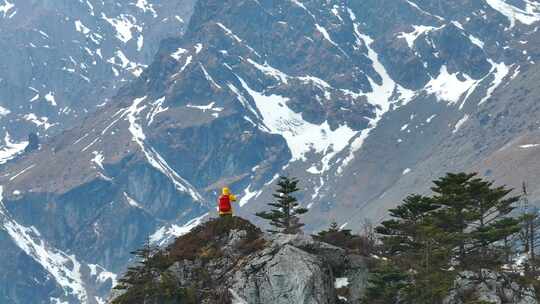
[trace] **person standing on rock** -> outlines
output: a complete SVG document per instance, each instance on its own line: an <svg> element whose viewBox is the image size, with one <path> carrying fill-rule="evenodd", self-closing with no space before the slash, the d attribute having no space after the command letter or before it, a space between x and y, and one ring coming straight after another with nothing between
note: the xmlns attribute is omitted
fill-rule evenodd
<svg viewBox="0 0 540 304"><path fill-rule="evenodd" d="M230 217L233 215L232 202L236 202L236 196L230 193L230 189L228 187L224 187L222 190L222 195L219 197L218 202L219 213L220 217Z"/></svg>

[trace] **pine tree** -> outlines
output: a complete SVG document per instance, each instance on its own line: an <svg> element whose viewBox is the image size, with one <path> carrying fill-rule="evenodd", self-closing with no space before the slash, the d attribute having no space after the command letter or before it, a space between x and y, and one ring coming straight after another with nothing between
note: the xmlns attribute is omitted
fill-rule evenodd
<svg viewBox="0 0 540 304"><path fill-rule="evenodd" d="M510 216L519 197L511 196L511 190L503 186L494 186L492 182L486 181L473 174L462 173L454 174L450 173L434 182L432 198L418 195L411 195L404 200L402 205L390 210L391 219L384 221L376 229L382 243L380 255L384 258L384 263L390 263L394 269L384 268L377 268L370 274L375 287L371 292L375 300L369 299L368 303L392 303L398 294L400 303L428 304L441 303L454 282L456 272L460 269L474 270L479 268L498 269L511 254L509 243L520 229L521 221ZM404 275L400 279L389 285L384 282L385 275ZM377 286L382 291L377 292Z"/></svg>
<svg viewBox="0 0 540 304"><path fill-rule="evenodd" d="M142 248L136 250L130 253L135 256L136 264L130 267L119 281L119 284L114 289L125 291L111 303L113 304L152 303L180 303L191 304L200 303L197 299L192 287L181 286L179 281L168 269L171 263L167 255L163 254L157 247L153 246L148 237Z"/></svg>
<svg viewBox="0 0 540 304"><path fill-rule="evenodd" d="M299 204L296 198L293 194L299 190L298 185L299 181L294 178L284 177L280 177L278 183L278 188L273 196L277 201L267 204L275 209L263 212L256 213L257 216L270 221L270 225L276 228L276 229L267 230L272 233L280 233L293 234L300 233L304 224L300 222L299 216L307 212L307 209L299 207Z"/></svg>
<svg viewBox="0 0 540 304"><path fill-rule="evenodd" d="M338 232L340 230L339 227L338 223L335 221L333 221L330 225L329 229L327 230L330 232Z"/></svg>
<svg viewBox="0 0 540 304"><path fill-rule="evenodd" d="M375 231L379 234L384 245L385 252L388 256L397 257L402 257L406 260L410 259L415 260L418 258L412 256L421 254L422 244L426 239L422 235L422 231L421 226L426 225L426 219L430 213L439 208L430 198L418 195L410 195L404 200L402 205L388 211L393 219L382 222L380 226L376 227Z"/></svg>
<svg viewBox="0 0 540 304"><path fill-rule="evenodd" d="M433 214L440 208L431 198L418 195L411 195L404 200L402 205L390 210L391 219L383 222L375 230L380 236L383 244L381 255L395 266L402 275L406 275L406 280L409 284L390 285L394 293L396 287L401 287L400 293L403 300L410 300L403 303L439 303L453 278L453 273L447 270L450 266L452 247L448 245L448 239L446 234L434 224ZM374 272L375 277L387 274Z"/></svg>
<svg viewBox="0 0 540 304"><path fill-rule="evenodd" d="M489 267L491 263L498 264L504 263L504 250L498 244L519 232L520 228L520 221L509 216L520 197L509 195L512 190L502 186L494 187L493 183L477 177L476 173L462 173L454 174L450 173L434 182L436 186L431 189L435 192L434 202L442 207L436 213L436 219L438 227L448 232L450 238L458 250L457 259L463 268L469 267ZM486 258L489 253L490 258Z"/></svg>
<svg viewBox="0 0 540 304"><path fill-rule="evenodd" d="M148 238L147 238L142 248L138 249L134 251L130 252L136 258L137 262L134 266L129 267L123 277L119 281L120 284L114 289L126 289L132 286L144 285L151 281L152 281L155 270L153 266L151 257L157 252L157 248L153 247L150 242Z"/></svg>
<svg viewBox="0 0 540 304"><path fill-rule="evenodd" d="M363 303L381 304L394 303L399 303L400 292L412 283L408 274L398 268L390 262L386 261L380 261L375 268L371 270L371 273L368 279L369 284L366 290L366 294Z"/></svg>

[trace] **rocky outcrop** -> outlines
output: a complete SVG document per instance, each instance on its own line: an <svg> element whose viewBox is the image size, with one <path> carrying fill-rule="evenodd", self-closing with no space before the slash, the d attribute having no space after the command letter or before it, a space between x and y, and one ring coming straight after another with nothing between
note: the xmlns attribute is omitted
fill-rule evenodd
<svg viewBox="0 0 540 304"><path fill-rule="evenodd" d="M459 304L468 303L467 300L475 300L481 303L491 303L500 304L504 303L523 304L537 304L538 302L534 289L531 287L527 288L518 284L516 280L509 277L508 275L485 269L479 272L465 271L459 274L455 281L454 286L449 295L445 300L443 304Z"/></svg>
<svg viewBox="0 0 540 304"><path fill-rule="evenodd" d="M362 261L363 257L349 252L345 249L318 241L311 236L301 235L266 235L248 222L238 218L212 220L187 235L180 238L168 248L164 256L170 257L170 266L160 274L156 275L156 280L162 280L165 273L173 277L178 289L189 289L197 295L191 299L198 303L214 304L218 303L281 304L305 303L316 304L334 304L343 301L350 303L360 303L355 296L361 294L366 286L365 276L367 269ZM127 303L124 299L129 299L129 303L168 303L161 295L147 295L143 299L130 296L137 287L132 285L125 293L117 293L110 303L117 304ZM344 289L354 290L355 297L349 298L340 294L347 294ZM224 227L226 231L216 231L216 227ZM207 236L215 235L210 240L204 241Z"/></svg>
<svg viewBox="0 0 540 304"><path fill-rule="evenodd" d="M323 304L336 303L336 292L334 287L336 267L343 267L346 259L344 250L330 245L314 241L311 237L295 235L279 235L271 239L268 247L252 256L239 270L235 272L232 281L232 289L236 295L243 299L248 303L258 304L271 303L281 304L292 303L312 303Z"/></svg>

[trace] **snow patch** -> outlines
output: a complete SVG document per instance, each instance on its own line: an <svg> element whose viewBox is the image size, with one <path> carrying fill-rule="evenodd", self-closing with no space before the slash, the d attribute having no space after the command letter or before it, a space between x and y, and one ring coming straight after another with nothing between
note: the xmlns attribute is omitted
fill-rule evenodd
<svg viewBox="0 0 540 304"><path fill-rule="evenodd" d="M322 34L325 39L333 45L339 48L339 47L332 39L326 29L322 26L316 23L315 26L318 31Z"/></svg>
<svg viewBox="0 0 540 304"><path fill-rule="evenodd" d="M123 194L126 200L129 205L136 208L143 209L143 208L140 203L139 203L128 195L125 191Z"/></svg>
<svg viewBox="0 0 540 304"><path fill-rule="evenodd" d="M91 161L97 165L97 166L103 170L104 170L103 162L104 160L103 152L94 151L92 154L94 155L94 157Z"/></svg>
<svg viewBox="0 0 540 304"><path fill-rule="evenodd" d="M125 43L129 42L133 38L132 29L134 28L140 32L142 31L142 28L134 23L133 16L121 14L118 18L110 18L106 16L106 15L102 13L101 17L106 21L113 26L117 34L116 38Z"/></svg>
<svg viewBox="0 0 540 304"><path fill-rule="evenodd" d="M485 44L483 41L476 37L470 34L468 36L471 42L479 47L479 48L483 49Z"/></svg>
<svg viewBox="0 0 540 304"><path fill-rule="evenodd" d="M187 66L191 64L192 60L192 56L191 55L187 57L185 62L183 66L181 67L179 71L171 76L171 78L175 78L183 72L187 67Z"/></svg>
<svg viewBox="0 0 540 304"><path fill-rule="evenodd" d="M343 277L339 278L336 278L335 281L334 285L336 289L344 288L345 287L349 286L349 281L347 277Z"/></svg>
<svg viewBox="0 0 540 304"><path fill-rule="evenodd" d="M210 104L206 105L195 105L187 104L186 107L200 110L204 112L209 111L214 111L219 112L223 111L223 108L219 107L215 107L215 102L211 102Z"/></svg>
<svg viewBox="0 0 540 304"><path fill-rule="evenodd" d="M285 84L288 84L288 75L284 73L279 70L274 68L271 66L266 62L262 65L248 58L247 62L251 64L260 71L264 74L273 78Z"/></svg>
<svg viewBox="0 0 540 304"><path fill-rule="evenodd" d="M46 117L37 117L34 113L31 113L24 115L23 118L30 122L35 124L36 126L41 127L46 130L55 125L48 122L48 118Z"/></svg>
<svg viewBox="0 0 540 304"><path fill-rule="evenodd" d="M137 41L137 51L141 51L144 45L144 37L142 34L138 36Z"/></svg>
<svg viewBox="0 0 540 304"><path fill-rule="evenodd" d="M480 105L487 101L491 97L493 93L501 84L504 78L508 75L510 71L510 67L506 65L502 62L497 64L491 62L493 67L494 73L493 71L494 78L489 87L486 96L480 101L478 105Z"/></svg>
<svg viewBox="0 0 540 304"><path fill-rule="evenodd" d="M217 22L216 25L217 25L224 31L226 35L234 40L238 43L242 43L244 41L241 39L228 28L224 25L221 23ZM246 44L241 44L244 46L259 57L261 57L253 48Z"/></svg>
<svg viewBox="0 0 540 304"><path fill-rule="evenodd" d="M182 54L184 54L188 52L187 50L182 48L178 48L176 51L171 54L171 57L178 61L180 60Z"/></svg>
<svg viewBox="0 0 540 304"><path fill-rule="evenodd" d="M197 43L194 47L195 49L195 53L198 54L199 54L202 49L203 49L203 45L201 43Z"/></svg>
<svg viewBox="0 0 540 304"><path fill-rule="evenodd" d="M80 20L77 20L74 22L75 24L76 31L80 32L86 35L86 34L90 33L90 29L83 24Z"/></svg>
<svg viewBox="0 0 540 304"><path fill-rule="evenodd" d="M244 88L252 97L262 116L263 122L267 129L272 133L282 135L287 142L292 155L291 161L302 160L306 160L306 154L311 151L318 153L332 151L336 153L342 150L348 145L349 141L357 132L344 125L332 131L327 121L320 125L316 125L303 120L302 115L291 110L287 105L288 98L278 95L265 95L250 88L244 80L239 78Z"/></svg>
<svg viewBox="0 0 540 304"><path fill-rule="evenodd" d="M148 125L151 125L157 115L166 111L170 108L166 107L163 107L163 103L165 102L165 97L162 97L158 99L151 105L153 106L152 110L148 113L147 117L148 121Z"/></svg>
<svg viewBox="0 0 540 304"><path fill-rule="evenodd" d="M189 232L194 228L201 224L204 221L202 220L210 214L206 212L206 214L188 221L185 225L181 226L174 224L167 225L162 227L150 236L150 243L161 247L167 244L172 240Z"/></svg>
<svg viewBox="0 0 540 304"><path fill-rule="evenodd" d="M458 73L452 74L449 73L445 65L441 67L439 75L435 78L431 79L426 86L426 91L427 93L435 95L438 101L446 101L451 105L457 103L463 94L469 90L476 82L474 79L465 74L461 74L464 79L460 80L458 77Z"/></svg>
<svg viewBox="0 0 540 304"><path fill-rule="evenodd" d="M205 77L210 84L219 89L222 89L222 87L218 84L216 82L203 65L202 63L199 63L199 65L205 76Z"/></svg>
<svg viewBox="0 0 540 304"><path fill-rule="evenodd" d="M90 270L90 274L92 277L96 277L96 282L100 283L104 283L108 281L109 280L111 280L112 284L113 287L117 285L117 274L111 272L106 270L105 268L97 264L90 264L86 265L88 266Z"/></svg>
<svg viewBox="0 0 540 304"><path fill-rule="evenodd" d="M56 100L55 98L55 94L52 92L48 92L50 93L47 93L45 97L44 97L46 101L50 103L53 106L57 106Z"/></svg>
<svg viewBox="0 0 540 304"><path fill-rule="evenodd" d="M7 17L11 18L14 14L8 15L9 11L13 9L15 6L15 5L7 0L5 0L2 2L4 3L0 5L0 12L3 13L3 18Z"/></svg>
<svg viewBox="0 0 540 304"><path fill-rule="evenodd" d="M456 124L453 131L451 132L454 134L458 132L461 127L462 127L464 123L466 123L469 118L469 115L467 114L465 114Z"/></svg>
<svg viewBox="0 0 540 304"><path fill-rule="evenodd" d="M414 49L414 44L417 38L421 35L425 33L429 32L438 28L431 26L417 25L413 25L413 31L409 33L402 32L396 37L399 38L405 39L410 49Z"/></svg>
<svg viewBox="0 0 540 304"><path fill-rule="evenodd" d="M426 11L421 8L415 3L409 0L406 0L406 2L414 8L418 10L422 13L426 15L434 17L440 20L444 20L445 19L437 15L432 14Z"/></svg>
<svg viewBox="0 0 540 304"><path fill-rule="evenodd" d="M152 13L154 18L158 17L157 16L157 13L153 7L153 5L148 3L148 1L146 0L137 0L137 3L136 1L135 6L142 10L145 14L148 11Z"/></svg>
<svg viewBox="0 0 540 304"><path fill-rule="evenodd" d="M27 140L19 143L12 141L9 132L6 132L4 139L4 143L5 145L1 148L0 149L0 164L4 164L10 160L14 158L21 153L22 153L28 144Z"/></svg>
<svg viewBox="0 0 540 304"><path fill-rule="evenodd" d="M221 23L217 22L216 24L230 37L232 38L239 43L243 42L242 41L242 39L241 39L231 31L231 30Z"/></svg>
<svg viewBox="0 0 540 304"><path fill-rule="evenodd" d="M313 19L316 19L314 15L306 8L304 4L297 0L291 0L292 3L306 11Z"/></svg>
<svg viewBox="0 0 540 304"><path fill-rule="evenodd" d="M228 86L231 91L236 95L238 100L243 107L249 111L256 117L262 120L258 112L254 109L250 103L241 93L235 86L229 83ZM244 87L248 87L242 79L238 77L240 81ZM249 118L248 121L252 121ZM247 116L244 117L247 118Z"/></svg>
<svg viewBox="0 0 540 304"><path fill-rule="evenodd" d="M128 59L126 55L120 50L116 50L115 55L115 56L108 59L107 62L122 68L123 69L130 71L134 76L139 77L142 72L143 68L147 67L146 66L139 64ZM115 75L118 76L118 72L115 72ZM121 62L117 62L117 58L119 61Z"/></svg>
<svg viewBox="0 0 540 304"><path fill-rule="evenodd" d="M259 196L262 192L260 191L256 191L254 192L250 190L251 186L250 184L244 191L244 195L242 197L239 202L239 206L242 207L247 204L250 200Z"/></svg>
<svg viewBox="0 0 540 304"><path fill-rule="evenodd" d="M0 117L5 116L11 113L12 112L8 109L1 106L0 107Z"/></svg>
<svg viewBox="0 0 540 304"><path fill-rule="evenodd" d="M524 0L526 6L524 10L507 3L509 1L501 0L486 0L487 4L499 12L507 18L510 22L510 28L515 27L516 21L526 25L530 25L540 20L540 3L534 1L528 0Z"/></svg>

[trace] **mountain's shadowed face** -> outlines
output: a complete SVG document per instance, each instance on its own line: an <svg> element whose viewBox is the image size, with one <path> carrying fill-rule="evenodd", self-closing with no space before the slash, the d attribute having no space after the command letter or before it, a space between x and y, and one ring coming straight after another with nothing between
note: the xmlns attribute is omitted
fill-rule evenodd
<svg viewBox="0 0 540 304"><path fill-rule="evenodd" d="M147 239L162 246L215 214L215 200L221 187L227 185L240 197L234 212L250 219L266 206L278 175L297 176L301 182L300 204L310 211L302 218L309 233L325 227L334 220L351 229L358 229L365 218L377 222L407 194L429 192L430 181L449 171L474 171L515 187L526 178L532 186L540 181L535 171L539 166L538 77L540 2L521 0L377 0L355 1L288 0L110 1L0 1L0 122L5 144L1 151L0 260L0 303L103 303L117 275L124 271L132 251ZM29 132L38 134L39 149L24 152ZM537 201L540 189L533 188L530 195Z"/></svg>

